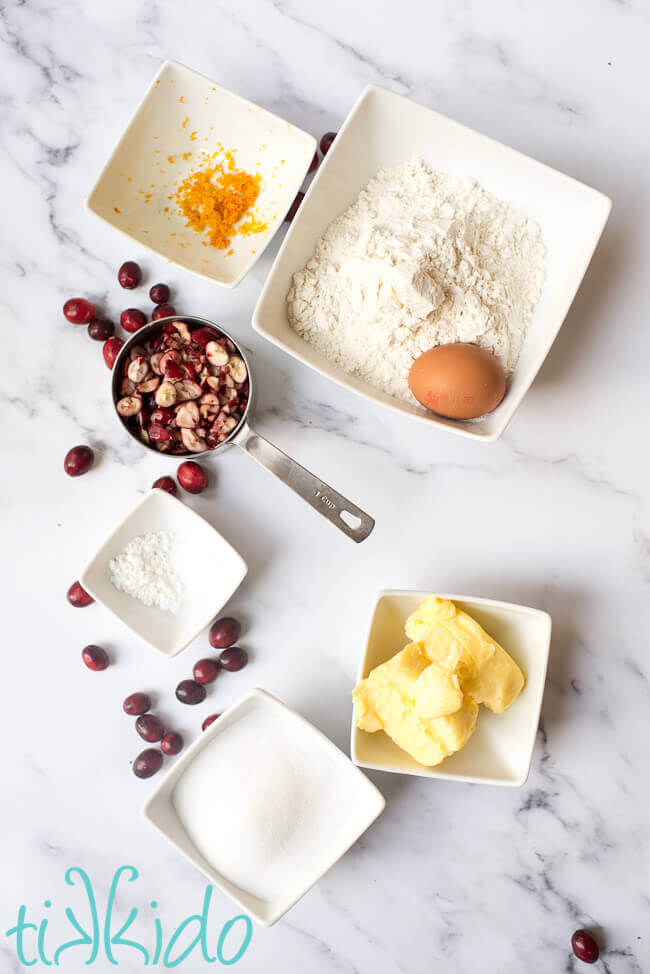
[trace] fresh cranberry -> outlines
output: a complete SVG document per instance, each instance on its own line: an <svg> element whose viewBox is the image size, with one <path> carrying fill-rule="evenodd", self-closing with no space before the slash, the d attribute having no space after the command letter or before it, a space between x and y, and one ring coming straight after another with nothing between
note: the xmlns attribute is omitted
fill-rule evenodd
<svg viewBox="0 0 650 974"><path fill-rule="evenodd" d="M104 360L108 368L112 369L121 349L124 344L123 340L117 337L111 337L104 343L103 350L103 354Z"/></svg>
<svg viewBox="0 0 650 974"><path fill-rule="evenodd" d="M113 322L108 319L95 318L88 324L88 333L90 338L97 341L105 341L113 335L115 326Z"/></svg>
<svg viewBox="0 0 650 974"><path fill-rule="evenodd" d="M164 735L164 728L161 721L156 716L146 713L138 716L135 723L137 732L145 741L152 743L160 741Z"/></svg>
<svg viewBox="0 0 650 974"><path fill-rule="evenodd" d="M206 694L206 690L204 686L191 679L187 679L180 682L176 689L176 696L179 701L185 704L194 705L201 703L205 698Z"/></svg>
<svg viewBox="0 0 650 974"><path fill-rule="evenodd" d="M149 748L141 752L137 757L133 763L133 771L136 776L143 779L149 778L160 770L163 760L162 752L153 748Z"/></svg>
<svg viewBox="0 0 650 974"><path fill-rule="evenodd" d="M317 150L313 157L308 170L308 174L312 173L317 169L319 162L319 158Z"/></svg>
<svg viewBox="0 0 650 974"><path fill-rule="evenodd" d="M177 486L173 478L169 476L164 476L157 479L153 484L153 488L159 488L175 496L177 495Z"/></svg>
<svg viewBox="0 0 650 974"><path fill-rule="evenodd" d="M321 137L320 144L320 150L323 156L325 156L329 150L337 134L336 132L327 132Z"/></svg>
<svg viewBox="0 0 650 974"><path fill-rule="evenodd" d="M83 661L88 668L94 671L100 671L104 670L109 666L110 662L108 655L104 649L95 645L88 645L82 651L82 657Z"/></svg>
<svg viewBox="0 0 650 974"><path fill-rule="evenodd" d="M90 470L94 459L94 451L88 446L84 445L80 445L72 448L68 451L64 459L64 469L67 474L72 477L81 476Z"/></svg>
<svg viewBox="0 0 650 974"><path fill-rule="evenodd" d="M219 657L219 661L223 669L230 671L238 671L245 667L248 661L248 656L245 650L238 647L231 647L223 651Z"/></svg>
<svg viewBox="0 0 650 974"><path fill-rule="evenodd" d="M207 657L196 662L193 668L193 675L196 682L200 684L207 684L213 682L219 674L221 668L218 662Z"/></svg>
<svg viewBox="0 0 650 974"><path fill-rule="evenodd" d="M137 331L146 324L146 317L143 312L138 309L130 308L123 311L120 316L120 322L125 331L132 333Z"/></svg>
<svg viewBox="0 0 650 974"><path fill-rule="evenodd" d="M127 697L123 703L123 708L124 712L131 716L138 716L146 713L151 708L151 700L148 694L141 692L135 692Z"/></svg>
<svg viewBox="0 0 650 974"><path fill-rule="evenodd" d="M217 620L212 624L209 635L209 641L212 647L222 649L227 648L234 645L238 639L241 633L241 625L237 620L231 617L224 617Z"/></svg>
<svg viewBox="0 0 650 974"><path fill-rule="evenodd" d="M78 581L74 581L67 591L67 599L72 606L77 607L84 607L89 605L95 601L90 595L81 585Z"/></svg>
<svg viewBox="0 0 650 974"><path fill-rule="evenodd" d="M141 280L141 270L138 264L133 261L126 261L120 266L118 273L118 280L121 286L126 289L133 289L137 287Z"/></svg>
<svg viewBox="0 0 650 974"><path fill-rule="evenodd" d="M180 464L177 471L177 479L182 488L191 493L196 494L201 493L208 485L208 479L207 475L201 466L194 461L187 461Z"/></svg>
<svg viewBox="0 0 650 974"><path fill-rule="evenodd" d="M63 309L63 313L67 320L74 324L87 324L95 317L95 307L93 303L83 298L72 298L65 302Z"/></svg>
<svg viewBox="0 0 650 974"><path fill-rule="evenodd" d="M185 744L182 737L178 732L170 732L163 737L160 743L160 746L163 752L168 755L174 755L180 752Z"/></svg>
<svg viewBox="0 0 650 974"><path fill-rule="evenodd" d="M204 731L221 716L221 714L215 713L206 717L202 723L202 730Z"/></svg>
<svg viewBox="0 0 650 974"><path fill-rule="evenodd" d="M591 933L584 929L579 929L573 933L571 940L571 944L573 952L578 959L586 963L591 964L595 963L599 957L599 946Z"/></svg>
<svg viewBox="0 0 650 974"><path fill-rule="evenodd" d="M163 283L159 283L152 286L149 292L149 296L152 302L157 305L165 304L169 301L170 293L169 287Z"/></svg>
<svg viewBox="0 0 650 974"><path fill-rule="evenodd" d="M299 191L293 201L285 217L285 222L290 222L294 219L303 200L306 193Z"/></svg>
<svg viewBox="0 0 650 974"><path fill-rule="evenodd" d="M152 315L152 320L157 320L164 318L176 316L177 313L175 308L170 304L166 303L162 303L155 308Z"/></svg>

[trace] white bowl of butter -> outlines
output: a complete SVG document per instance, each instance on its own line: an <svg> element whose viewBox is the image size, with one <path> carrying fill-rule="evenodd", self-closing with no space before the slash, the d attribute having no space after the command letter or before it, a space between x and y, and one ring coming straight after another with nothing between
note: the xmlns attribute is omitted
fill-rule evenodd
<svg viewBox="0 0 650 974"><path fill-rule="evenodd" d="M462 595L389 590L380 592L375 601L355 691L350 755L357 766L390 772L476 783L522 786L528 777L538 727L550 648L551 618L546 612L530 607Z"/></svg>

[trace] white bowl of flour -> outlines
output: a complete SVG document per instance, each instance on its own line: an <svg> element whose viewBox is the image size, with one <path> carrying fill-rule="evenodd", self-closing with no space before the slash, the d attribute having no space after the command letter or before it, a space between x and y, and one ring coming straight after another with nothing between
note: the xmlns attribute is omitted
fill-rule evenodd
<svg viewBox="0 0 650 974"><path fill-rule="evenodd" d="M476 439L492 441L500 436L539 370L566 315L609 215L611 203L603 194L394 93L372 86L364 90L340 131L309 190L279 252L253 315L254 328L288 353L349 390L415 419ZM449 420L426 411L413 399L406 380L412 359L432 346L455 341L476 342L498 355L509 377L505 399L492 413L475 421Z"/></svg>

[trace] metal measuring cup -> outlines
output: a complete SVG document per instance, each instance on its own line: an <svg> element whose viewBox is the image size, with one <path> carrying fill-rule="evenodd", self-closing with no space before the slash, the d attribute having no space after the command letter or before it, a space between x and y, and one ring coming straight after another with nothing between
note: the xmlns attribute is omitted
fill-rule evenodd
<svg viewBox="0 0 650 974"><path fill-rule="evenodd" d="M197 453L171 454L162 452L142 440L115 410L122 425L139 444L159 456L178 460L212 456L229 446L234 445L243 449L258 462L282 481L341 531L358 543L368 537L374 526L374 519L330 486L321 480L251 428L248 422L254 408L255 388L253 374L247 355L237 341L226 331L209 320L194 316L177 315L155 321L141 328L126 341L114 363L112 382L112 395L114 407L121 397L122 365L134 345L142 344L172 321L181 321L191 326L208 328L214 331L216 338L225 337L231 342L247 367L249 386L249 398L244 412L238 424L223 442L211 449Z"/></svg>

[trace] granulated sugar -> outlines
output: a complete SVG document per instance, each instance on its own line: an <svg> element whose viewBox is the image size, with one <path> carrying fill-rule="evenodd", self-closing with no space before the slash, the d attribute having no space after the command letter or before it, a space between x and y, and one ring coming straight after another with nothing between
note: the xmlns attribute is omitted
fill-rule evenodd
<svg viewBox="0 0 650 974"><path fill-rule="evenodd" d="M109 564L111 582L118 589L148 606L154 606L164 611L175 613L180 606L183 589L182 583L175 573L171 563L171 554L173 537L170 533L162 531L137 536L130 540L123 551L112 559Z"/></svg>

